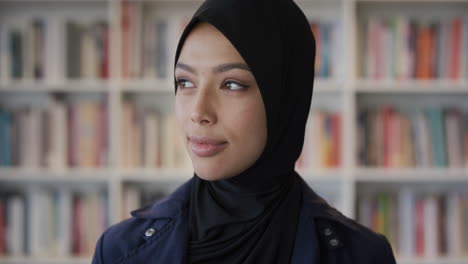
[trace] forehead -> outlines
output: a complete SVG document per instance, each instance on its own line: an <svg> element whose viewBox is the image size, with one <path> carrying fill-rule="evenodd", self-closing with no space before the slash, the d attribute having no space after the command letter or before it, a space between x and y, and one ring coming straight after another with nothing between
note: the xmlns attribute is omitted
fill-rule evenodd
<svg viewBox="0 0 468 264"><path fill-rule="evenodd" d="M185 63L194 63L201 66L202 65L223 62L245 62L243 58L232 44L220 31L210 24L205 22L198 22L188 35L183 44L178 61Z"/></svg>

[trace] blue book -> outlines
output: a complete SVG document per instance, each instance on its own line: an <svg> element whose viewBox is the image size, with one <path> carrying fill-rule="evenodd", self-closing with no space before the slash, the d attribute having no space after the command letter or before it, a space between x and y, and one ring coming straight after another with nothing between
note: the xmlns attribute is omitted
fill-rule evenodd
<svg viewBox="0 0 468 264"><path fill-rule="evenodd" d="M11 113L3 111L0 111L0 166L11 166L12 162L11 151Z"/></svg>
<svg viewBox="0 0 468 264"><path fill-rule="evenodd" d="M322 54L321 67L319 70L319 76L325 78L330 77L330 71L331 49L331 29L332 25L329 23L321 23L319 32L321 33L321 38L322 44L321 46L322 50Z"/></svg>
<svg viewBox="0 0 468 264"><path fill-rule="evenodd" d="M432 142L432 159L434 167L447 167L446 149L445 145L444 126L442 110L439 108L431 108L427 110L429 125L430 134Z"/></svg>

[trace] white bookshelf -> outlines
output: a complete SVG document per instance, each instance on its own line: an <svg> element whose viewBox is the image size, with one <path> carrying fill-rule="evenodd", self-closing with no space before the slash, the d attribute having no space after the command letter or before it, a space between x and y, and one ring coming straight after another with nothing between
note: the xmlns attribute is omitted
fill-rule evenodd
<svg viewBox="0 0 468 264"><path fill-rule="evenodd" d="M468 113L468 80L395 81L391 80L382 81L368 80L362 77L359 70L362 63L362 17L371 14L390 14L399 13L421 15L425 13L449 15L455 13L468 15L468 0L296 0L309 19L333 20L340 24L340 41L338 48L342 59L337 63L336 74L333 78L316 78L311 109L328 109L341 113L342 123L341 137L342 147L340 155L342 167L329 169L319 168L302 169L298 171L318 192L328 193L334 197L338 209L348 216L355 218L358 193L389 186L395 189L406 185L417 188L423 185L431 190L440 186L444 189L456 188L468 190L468 168L410 168L400 169L364 168L357 165L356 148L357 114L360 108L389 102L398 105L424 106L430 104L440 105L457 104ZM69 168L59 169L37 168L0 168L0 186L48 185L53 187L99 185L105 186L109 198L110 225L121 221L123 189L129 184L145 185L170 191L191 177L193 172L190 168L123 168L120 163L122 151L121 138L121 125L122 101L129 95L134 96L138 104L141 97L155 98L156 107L171 111L174 93L170 69L167 73L168 78L121 78L122 54L122 32L120 24L123 0L0 0L0 33L4 21L42 17L52 20L74 19L81 21L100 19L107 22L110 30L109 59L109 80L85 79L70 80L61 76L54 76L45 80L10 80L4 77L0 68L0 104L15 104L17 97L31 96L27 101L42 101L44 95L59 93L72 97L82 94L103 95L107 97L108 121L108 164L102 168ZM129 2L145 6L144 15L159 17L191 15L202 0L133 0ZM21 257L0 257L0 263L89 263L90 257L51 258ZM455 256L428 258L399 258L398 263L413 264L468 263L468 257ZM175 49L176 40L172 39L167 45ZM168 57L168 69L172 66L172 53ZM62 47L57 47L57 53L63 52ZM434 6L442 9L430 11Z"/></svg>

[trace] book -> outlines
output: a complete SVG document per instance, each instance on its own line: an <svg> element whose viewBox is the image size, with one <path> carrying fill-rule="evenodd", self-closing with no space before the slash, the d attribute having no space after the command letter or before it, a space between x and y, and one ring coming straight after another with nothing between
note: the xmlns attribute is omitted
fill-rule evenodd
<svg viewBox="0 0 468 264"><path fill-rule="evenodd" d="M80 23L69 19L66 23L66 45L67 79L85 79L92 80L109 78L109 33L108 24L103 21L93 21L88 24Z"/></svg>
<svg viewBox="0 0 468 264"><path fill-rule="evenodd" d="M388 189L376 190L359 195L358 204L358 221L362 224L377 232L385 235L391 244L396 254L403 257L437 258L442 256L459 257L466 256L467 226L465 225L468 214L467 201L468 194L463 191L429 191L407 186L389 191Z"/></svg>
<svg viewBox="0 0 468 264"><path fill-rule="evenodd" d="M387 168L406 168L427 167L460 168L466 167L466 137L468 116L463 112L461 107L455 106L437 106L424 108L400 109L391 105L384 105L379 107L359 110L357 120L360 137L357 144L358 150L356 154L361 166L377 166Z"/></svg>
<svg viewBox="0 0 468 264"><path fill-rule="evenodd" d="M21 195L17 194L13 194L8 198L6 207L7 223L7 230L6 234L7 248L8 255L13 256L21 256L23 251L24 243L24 199Z"/></svg>
<svg viewBox="0 0 468 264"><path fill-rule="evenodd" d="M432 80L437 79L460 80L466 76L467 66L462 58L467 57L467 26L466 19L459 15L448 18L439 18L427 19L416 17L410 17L406 15L396 15L381 17L369 16L365 23L365 44L363 52L363 77L374 80L397 80L401 81L414 80Z"/></svg>
<svg viewBox="0 0 468 264"><path fill-rule="evenodd" d="M337 168L341 166L341 144L342 128L341 113L336 112L321 110L310 112L306 126L302 151L295 165L296 167L301 169L306 168Z"/></svg>

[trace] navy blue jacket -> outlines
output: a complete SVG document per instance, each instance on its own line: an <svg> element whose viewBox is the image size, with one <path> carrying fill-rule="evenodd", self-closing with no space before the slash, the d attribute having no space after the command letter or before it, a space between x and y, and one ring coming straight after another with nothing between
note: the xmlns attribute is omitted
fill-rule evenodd
<svg viewBox="0 0 468 264"><path fill-rule="evenodd" d="M157 263L171 264L176 263L187 263L186 254L189 231L188 210L188 205L192 180L189 180L167 197L153 204L131 212L133 217L112 226L103 233L97 243L92 264ZM384 236L376 233L348 218L330 206L300 178L303 191L303 201L297 229L295 245L291 261L292 264L316 264L320 263L349 264L392 264L396 263L390 244Z"/></svg>

